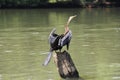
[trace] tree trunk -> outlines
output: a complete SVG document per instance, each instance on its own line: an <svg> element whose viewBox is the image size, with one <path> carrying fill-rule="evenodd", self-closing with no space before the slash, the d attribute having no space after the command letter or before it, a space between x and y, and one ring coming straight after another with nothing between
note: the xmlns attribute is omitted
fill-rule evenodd
<svg viewBox="0 0 120 80"><path fill-rule="evenodd" d="M73 62L69 53L65 51L61 52L57 52L54 57L54 61L57 66L59 74L62 78L79 78L79 74Z"/></svg>

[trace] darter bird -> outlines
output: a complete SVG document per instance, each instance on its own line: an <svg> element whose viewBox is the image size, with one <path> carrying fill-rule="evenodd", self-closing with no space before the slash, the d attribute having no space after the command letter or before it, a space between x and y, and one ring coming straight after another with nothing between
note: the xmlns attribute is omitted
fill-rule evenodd
<svg viewBox="0 0 120 80"><path fill-rule="evenodd" d="M67 46L67 51L69 49L69 45L72 37L72 32L69 28L68 26L71 20L75 17L76 17L76 15L74 16L70 16L66 25L65 26L65 30L64 34L59 35L55 33L56 29L54 28L51 32L48 39L49 40L50 48L47 58L46 58L44 63L43 64L44 66L48 65L48 64L50 61L52 54L53 51L57 52L55 51L59 50L61 53L61 50L63 46Z"/></svg>

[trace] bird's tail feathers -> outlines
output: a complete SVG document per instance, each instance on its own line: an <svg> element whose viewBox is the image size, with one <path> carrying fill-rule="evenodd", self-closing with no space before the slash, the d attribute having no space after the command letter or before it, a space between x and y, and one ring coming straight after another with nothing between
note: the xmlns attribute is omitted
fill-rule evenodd
<svg viewBox="0 0 120 80"><path fill-rule="evenodd" d="M44 62L43 65L43 66L47 66L51 59L52 53L52 51L50 51L47 56L47 57Z"/></svg>

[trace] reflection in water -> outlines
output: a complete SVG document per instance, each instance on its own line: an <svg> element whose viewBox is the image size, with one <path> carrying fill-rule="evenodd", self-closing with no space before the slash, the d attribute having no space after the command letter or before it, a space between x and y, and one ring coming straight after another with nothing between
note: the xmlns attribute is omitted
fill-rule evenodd
<svg viewBox="0 0 120 80"><path fill-rule="evenodd" d="M21 10L0 10L0 16L1 14L0 23L0 80L40 80L38 79L45 80L61 80L57 71L56 66L53 61L53 59L47 67L43 67L42 64L47 53L49 49L48 41L47 41L49 33L52 29L54 27L56 27L58 33L62 33L64 32L63 28L69 16L76 14L77 14L77 18L70 23L70 29L71 29L73 33L73 37L70 45L70 49L68 52L70 53L73 60L79 72L79 74L83 79L88 80L119 80L120 78L120 44L120 22L120 18L119 14L120 14L119 8L114 9L114 8L110 9L106 8L108 9L90 9L92 10L84 9L45 9Z"/></svg>

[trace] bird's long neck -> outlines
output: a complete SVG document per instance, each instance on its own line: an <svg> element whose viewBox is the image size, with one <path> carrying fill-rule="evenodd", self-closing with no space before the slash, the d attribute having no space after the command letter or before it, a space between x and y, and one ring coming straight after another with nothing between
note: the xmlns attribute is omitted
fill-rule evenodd
<svg viewBox="0 0 120 80"><path fill-rule="evenodd" d="M67 32L69 31L69 28L67 24L65 26L65 30L64 35L68 33Z"/></svg>

